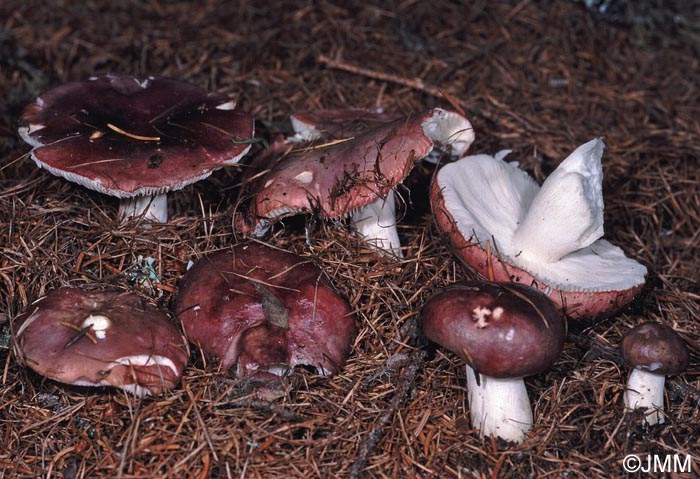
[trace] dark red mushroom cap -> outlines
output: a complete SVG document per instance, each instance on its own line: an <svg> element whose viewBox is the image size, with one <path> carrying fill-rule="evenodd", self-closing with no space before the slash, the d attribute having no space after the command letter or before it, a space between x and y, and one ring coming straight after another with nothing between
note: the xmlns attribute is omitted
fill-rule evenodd
<svg viewBox="0 0 700 479"><path fill-rule="evenodd" d="M116 386L138 395L157 394L176 385L189 359L188 347L182 336L166 314L133 294L110 291L87 292L76 288L65 287L53 290L43 298L33 303L28 311L13 322L15 353L19 361L42 375L63 383L84 386Z"/></svg>
<svg viewBox="0 0 700 479"><path fill-rule="evenodd" d="M298 139L305 141L317 140L322 138L327 140L340 139L362 133L369 129L387 124L399 119L402 115L391 113L378 112L370 110L350 108L352 109L334 109L315 111L301 111L293 114L290 118Z"/></svg>
<svg viewBox="0 0 700 479"><path fill-rule="evenodd" d="M253 197L248 217L237 225L245 232L252 230L254 235L263 235L270 223L286 216L302 213L317 213L324 218L334 218L348 215L355 210L387 196L391 190L404 180L418 160L427 156L438 143L455 154L466 151L475 137L469 120L458 113L437 108L426 112L387 122L376 114L372 116L361 116L362 121L353 126L340 128L326 118L312 118L306 112L301 118L308 122L319 121L319 127L336 133L354 131L354 135L339 139L325 138L321 143L288 143L286 148L278 147L272 155L264 157L253 165L260 178L249 185L249 194Z"/></svg>
<svg viewBox="0 0 700 479"><path fill-rule="evenodd" d="M175 302L176 312L190 341L200 346L205 353L218 359L222 368L227 369L236 365L241 376L270 372L280 375L298 365L312 366L325 375L336 373L344 364L350 352L357 329L349 305L322 276L320 271L311 261L290 253L255 243L242 244L202 257L185 275Z"/></svg>
<svg viewBox="0 0 700 479"><path fill-rule="evenodd" d="M530 287L515 283L492 283L472 281L455 284L444 289L431 297L424 306L422 313L422 329L427 338L460 356L475 370L487 376L497 378L518 378L538 373L550 367L557 359L562 350L565 336L565 323L557 308L545 295Z"/></svg>
<svg viewBox="0 0 700 479"><path fill-rule="evenodd" d="M668 375L679 374L685 371L689 363L689 354L684 341L672 328L663 324L649 322L637 326L628 332L622 340L620 348L625 362L628 366L661 375Z"/></svg>
<svg viewBox="0 0 700 479"><path fill-rule="evenodd" d="M206 92L194 85L171 79L150 77L144 80L124 75L102 75L84 81L64 84L45 93L25 109L22 120L30 125L19 130L23 139L34 147L32 157L39 166L55 174L94 190L119 197L159 194L182 187L207 177L218 168L235 163L248 151L254 131L252 117L236 108L234 102L224 95Z"/></svg>

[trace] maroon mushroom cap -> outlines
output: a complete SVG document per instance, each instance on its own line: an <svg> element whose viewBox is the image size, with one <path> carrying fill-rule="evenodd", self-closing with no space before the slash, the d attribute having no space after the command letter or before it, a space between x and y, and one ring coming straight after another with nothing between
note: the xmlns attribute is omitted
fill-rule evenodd
<svg viewBox="0 0 700 479"><path fill-rule="evenodd" d="M19 361L40 374L63 383L84 386L116 386L138 395L157 394L176 385L189 359L188 347L182 336L166 314L133 294L110 291L89 292L74 288L64 287L54 290L31 305L30 309L13 322L13 348Z"/></svg>
<svg viewBox="0 0 700 479"><path fill-rule="evenodd" d="M621 342L620 349L626 364L631 367L641 369L655 374L664 375L680 374L685 371L689 363L689 354L684 341L672 328L664 324L648 322L638 325L627 333Z"/></svg>
<svg viewBox="0 0 700 479"><path fill-rule="evenodd" d="M271 373L282 375L297 365L313 366L322 374L334 374L343 366L350 352L357 329L349 305L322 276L321 272L311 261L286 252L256 243L241 244L203 257L185 275L175 302L177 314L190 341L200 346L207 355L217 358L222 368L227 369L236 365L240 376L248 376L260 373Z"/></svg>
<svg viewBox="0 0 700 479"><path fill-rule="evenodd" d="M379 112L370 110L352 108L350 109L332 109L316 111L301 111L291 115L290 119L297 134L301 139L306 141L320 139L330 140L344 138L362 133L372 128L385 125L401 118L400 114Z"/></svg>
<svg viewBox="0 0 700 479"><path fill-rule="evenodd" d="M436 108L422 114L410 116L387 122L378 114L363 116L356 123L340 128L326 117L313 117L305 112L297 122L318 121L320 131L330 131L334 134L353 132L352 136L339 139L324 138L322 143L287 143L287 148L276 147L274 154L264 156L253 165L256 172L265 172L249 187L252 204L245 220L237 225L246 233L252 230L254 235L262 235L269 224L286 216L313 212L327 218L346 216L355 210L387 196L391 190L406 178L417 160L429 155L436 143L446 146L455 153L465 151L474 139L470 123L461 114Z"/></svg>
<svg viewBox="0 0 700 479"><path fill-rule="evenodd" d="M494 378L517 378L538 373L548 368L555 362L562 350L565 336L565 322L556 307L545 295L530 287L515 283L492 283L472 281L455 284L446 288L431 297L426 303L422 312L422 329L427 338L453 352L465 360L474 370Z"/></svg>
<svg viewBox="0 0 700 479"><path fill-rule="evenodd" d="M46 92L25 109L22 120L30 125L19 130L23 139L34 147L32 157L39 166L55 174L94 190L119 197L154 195L181 188L209 176L212 172L225 165L235 164L249 150L254 131L252 117L236 108L232 100L224 95L206 92L196 86L176 80L152 77L142 80L130 76L113 74L94 77L87 81L68 83Z"/></svg>

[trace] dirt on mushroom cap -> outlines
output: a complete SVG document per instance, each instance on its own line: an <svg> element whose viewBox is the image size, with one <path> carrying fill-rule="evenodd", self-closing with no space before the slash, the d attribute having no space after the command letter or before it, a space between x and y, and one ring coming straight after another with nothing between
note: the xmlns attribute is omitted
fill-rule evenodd
<svg viewBox="0 0 700 479"><path fill-rule="evenodd" d="M333 134L355 132L352 136L297 144L293 142L277 146L272 154L260 158L253 166L256 171L267 171L248 188L252 203L244 221L240 221L240 228L261 235L269 222L291 214L316 213L323 217L332 218L348 215L353 211L384 197L407 176L414 166L415 161L428 155L439 139L449 143L449 138L440 138L438 123L451 115L459 118L468 134L461 148L467 148L473 139L470 122L460 114L436 108L420 114L414 114L392 121L386 121L393 116L382 114L353 113L362 120L339 128L334 122L339 113L328 114L334 121L304 113L302 117L318 121L321 129L328 128ZM425 131L427 123L434 127L430 132ZM366 115L371 121L364 121Z"/></svg>
<svg viewBox="0 0 700 479"><path fill-rule="evenodd" d="M241 375L252 374L272 363L276 367L283 365L290 369L297 365L313 366L324 374L333 374L342 367L349 353L357 329L347 301L338 295L311 260L257 243L246 243L202 257L186 274L175 302L176 312L190 341L199 345L205 353L218 359L220 366L225 370L237 364Z"/></svg>
<svg viewBox="0 0 700 479"><path fill-rule="evenodd" d="M218 168L235 163L249 150L254 131L252 116L234 107L232 100L224 95L209 93L194 85L171 79L150 77L144 80L124 75L104 75L82 82L67 83L46 92L25 109L22 120L30 125L21 132L26 141L33 145L32 156L39 166L93 190L119 197L158 194L183 187L207 177Z"/></svg>
<svg viewBox="0 0 700 479"><path fill-rule="evenodd" d="M454 284L436 293L427 301L422 313L424 334L431 340L462 357L474 370L495 378L516 378L538 373L550 367L562 351L565 334L565 321L553 303L542 293L525 285L514 283L492 283L472 281Z"/></svg>
<svg viewBox="0 0 700 479"><path fill-rule="evenodd" d="M14 321L14 351L19 360L40 374L63 383L94 386L117 386L141 394L156 394L175 386L189 359L189 350L178 330L169 320L166 314L135 295L114 291L89 292L74 288L65 287L53 290L32 305L27 312Z"/></svg>

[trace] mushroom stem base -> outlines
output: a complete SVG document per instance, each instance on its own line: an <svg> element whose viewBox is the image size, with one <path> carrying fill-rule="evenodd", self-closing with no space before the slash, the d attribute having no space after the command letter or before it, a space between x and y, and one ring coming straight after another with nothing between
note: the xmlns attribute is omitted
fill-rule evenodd
<svg viewBox="0 0 700 479"><path fill-rule="evenodd" d="M525 434L531 429L533 422L533 415L523 378L513 379L498 379L480 375L480 384L477 384L477 378L473 369L467 365L467 379L468 397L472 426L479 429L482 437L493 435L512 442L521 443L525 440Z"/></svg>
<svg viewBox="0 0 700 479"><path fill-rule="evenodd" d="M123 199L120 204L120 220L125 220L133 217L136 218L143 217L144 220L152 222L163 223L167 222L168 217L167 212L167 195L165 194L150 196L139 196Z"/></svg>
<svg viewBox="0 0 700 479"><path fill-rule="evenodd" d="M642 409L647 412L644 419L650 425L665 423L664 408L664 392L665 376L638 369L634 369L629 377L626 390L624 396L625 407L629 410Z"/></svg>
<svg viewBox="0 0 700 479"><path fill-rule="evenodd" d="M353 212L351 216L351 223L359 234L363 237L370 246L379 250L402 258L401 246L396 227L395 204L394 191L390 190L386 198L380 198L374 202L360 208Z"/></svg>

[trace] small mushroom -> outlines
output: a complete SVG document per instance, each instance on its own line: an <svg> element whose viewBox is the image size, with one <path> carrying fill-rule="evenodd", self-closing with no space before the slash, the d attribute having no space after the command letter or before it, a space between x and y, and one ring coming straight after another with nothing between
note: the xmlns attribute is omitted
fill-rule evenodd
<svg viewBox="0 0 700 479"><path fill-rule="evenodd" d="M563 348L565 333L565 322L554 304L542 293L525 285L514 283L494 283L471 281L452 285L433 295L426 303L422 312L422 329L427 338L453 352L466 361L468 397L472 426L480 430L482 436L492 435L514 442L522 442L533 423L533 415L523 378L544 371L556 361Z"/></svg>
<svg viewBox="0 0 700 479"><path fill-rule="evenodd" d="M83 386L115 386L138 396L157 394L175 387L189 359L188 347L182 336L164 313L135 295L113 291L90 292L75 288L63 287L52 291L31 305L30 309L13 322L13 349L18 361L42 375L62 383Z"/></svg>
<svg viewBox="0 0 700 479"><path fill-rule="evenodd" d="M628 304L643 287L647 270L635 260L626 257L622 250L603 239L602 155L604 144L597 138L581 146L562 162L540 188L529 175L514 164L503 161L507 151L492 157L485 154L470 156L444 166L437 174L431 188L431 204L438 227L448 235L457 255L465 265L488 277L492 273L496 281L512 281L530 285L544 292L571 318L584 321L612 314Z"/></svg>
<svg viewBox="0 0 700 479"><path fill-rule="evenodd" d="M349 305L323 277L321 272L311 261L287 252L257 243L246 243L201 257L185 275L175 301L176 312L190 341L198 345L208 356L216 358L222 370L235 366L239 377L276 375L281 376L288 375L295 366L304 365L315 368L320 374L332 375L342 368L349 354L357 329Z"/></svg>
<svg viewBox="0 0 700 479"><path fill-rule="evenodd" d="M646 414L644 420L651 425L665 423L664 406L664 392L665 376L684 373L689 363L689 355L686 345L679 335L671 328L663 324L650 322L638 325L627 333L621 342L620 349L625 362L632 370L629 376L624 396L625 407L629 410L642 409Z"/></svg>
<svg viewBox="0 0 700 479"><path fill-rule="evenodd" d="M418 160L428 155L437 144L455 157L464 154L474 139L473 130L468 120L461 114L436 108L425 113L388 121L391 116L354 110L342 114L336 111L313 115L306 113L293 117L298 141L288 141L285 147L278 145L272 155L261 158L254 166L261 174L250 188L252 204L245 220L238 223L240 228L256 236L262 236L272 223L285 217L302 213L317 213L323 218L351 217L352 224L369 245L401 257L400 243L396 229L393 189L404 180ZM338 118L348 118L346 127L340 126Z"/></svg>
<svg viewBox="0 0 700 479"><path fill-rule="evenodd" d="M167 192L180 189L205 178L221 167L235 164L248 152L254 131L252 117L238 109L229 97L203 91L199 87L176 80L152 77L142 80L130 76L111 74L93 77L87 81L67 83L46 92L24 110L22 120L29 125L19 129L20 136L33 147L31 156L38 166L87 188L122 199L120 209L122 218L142 215L150 221L167 222Z"/></svg>

